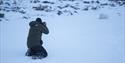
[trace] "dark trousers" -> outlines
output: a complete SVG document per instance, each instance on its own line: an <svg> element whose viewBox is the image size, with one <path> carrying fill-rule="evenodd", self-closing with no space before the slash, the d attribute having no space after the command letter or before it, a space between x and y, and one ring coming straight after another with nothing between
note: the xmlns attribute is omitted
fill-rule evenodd
<svg viewBox="0 0 125 63"><path fill-rule="evenodd" d="M34 46L36 47L29 48L26 54L27 56L40 55L43 57L47 57L48 56L47 52L44 48L43 46Z"/></svg>

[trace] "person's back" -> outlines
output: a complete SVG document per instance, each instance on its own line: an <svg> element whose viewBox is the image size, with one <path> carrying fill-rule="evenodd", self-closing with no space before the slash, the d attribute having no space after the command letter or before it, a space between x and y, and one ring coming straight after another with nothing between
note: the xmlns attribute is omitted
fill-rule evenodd
<svg viewBox="0 0 125 63"><path fill-rule="evenodd" d="M28 56L37 55L35 54L39 53L43 54L44 51L45 57L47 56L47 52L46 51L42 46L43 42L41 39L42 35L42 33L47 34L49 33L49 31L47 27L46 28L46 23L45 22L41 22L43 21L39 18L37 18L36 21L33 21L29 23L30 27L30 28L27 40L27 44L28 50L26 54Z"/></svg>

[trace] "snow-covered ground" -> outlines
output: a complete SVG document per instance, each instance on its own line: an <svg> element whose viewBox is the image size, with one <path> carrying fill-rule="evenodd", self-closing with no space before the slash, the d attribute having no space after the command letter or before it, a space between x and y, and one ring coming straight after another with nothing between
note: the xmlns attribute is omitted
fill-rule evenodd
<svg viewBox="0 0 125 63"><path fill-rule="evenodd" d="M47 16L39 16L40 17L44 20L43 21L47 22L47 25L50 31L49 35L44 35L43 39L44 43L43 46L45 47L49 54L47 58L40 60L33 60L29 57L27 57L26 58L25 53L27 50L26 44L27 40L27 37L29 29L29 22L34 20L38 17L37 16L29 15L32 18L26 19L22 19L22 14L18 13L11 12L7 12L5 17L0 23L0 63L125 63L125 11L125 7L116 7L112 8L110 7L106 7L101 9L93 11L94 10L79 12L78 14L72 15L64 15L66 14L59 16L55 15Z"/></svg>

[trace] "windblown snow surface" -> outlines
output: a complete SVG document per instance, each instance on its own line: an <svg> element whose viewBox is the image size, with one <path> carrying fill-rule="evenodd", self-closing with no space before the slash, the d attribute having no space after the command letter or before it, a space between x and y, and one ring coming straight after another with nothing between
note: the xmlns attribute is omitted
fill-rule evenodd
<svg viewBox="0 0 125 63"><path fill-rule="evenodd" d="M53 15L45 16L38 16L30 15L28 16L32 18L27 19L23 19L22 16L23 14L18 13L14 12L6 12L6 14L5 18L0 21L0 63L125 63L125 7L108 7L107 5L107 7L97 10L95 10L83 11L73 15L66 15L64 14L60 16L50 13ZM27 51L27 47L26 45L29 28L29 22L34 20L38 17L42 18L43 21L47 22L47 25L49 29L50 33L47 35L44 34L42 39L43 39L44 44L43 45L47 51L48 53L48 57L41 60L33 60L29 57L25 56L25 52Z"/></svg>

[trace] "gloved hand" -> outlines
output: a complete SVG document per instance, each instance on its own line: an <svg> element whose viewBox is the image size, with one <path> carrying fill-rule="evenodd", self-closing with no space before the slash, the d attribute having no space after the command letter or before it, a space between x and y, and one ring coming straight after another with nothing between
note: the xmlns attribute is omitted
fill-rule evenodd
<svg viewBox="0 0 125 63"><path fill-rule="evenodd" d="M43 22L43 25L46 25L46 22Z"/></svg>

